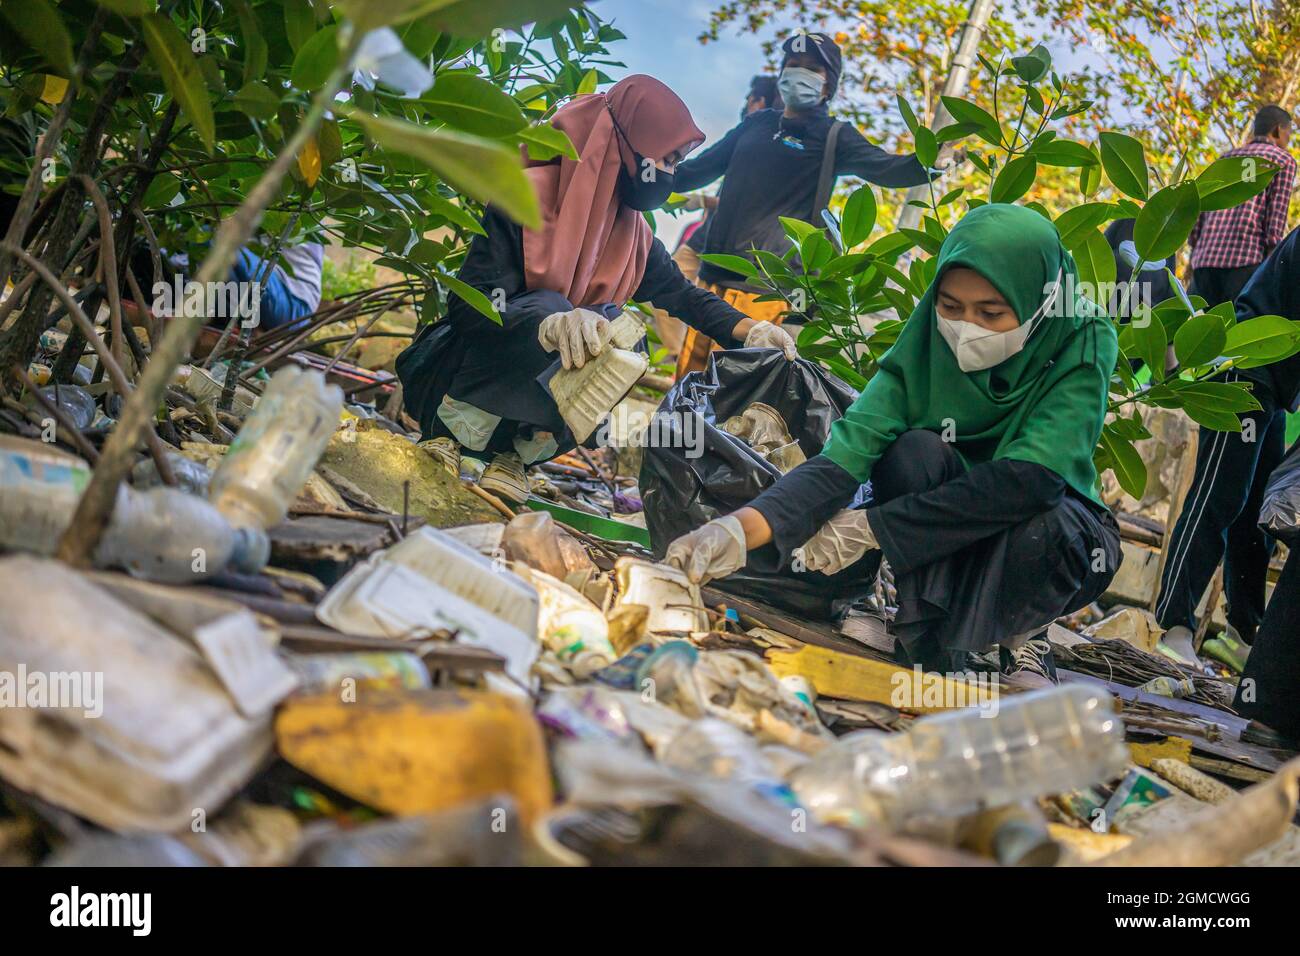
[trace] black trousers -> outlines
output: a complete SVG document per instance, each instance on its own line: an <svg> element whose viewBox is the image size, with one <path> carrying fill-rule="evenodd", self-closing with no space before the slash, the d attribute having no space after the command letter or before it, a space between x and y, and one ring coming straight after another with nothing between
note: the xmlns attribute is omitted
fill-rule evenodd
<svg viewBox="0 0 1300 956"><path fill-rule="evenodd" d="M1195 475L1169 543L1155 613L1161 627L1183 626L1195 630L1195 609L1221 559L1224 563L1224 585L1228 621L1249 644L1264 614L1266 574L1274 543L1257 525L1266 480L1285 454L1285 415L1268 390L1256 385L1254 394L1264 408L1242 415L1242 434L1200 428ZM1230 371L1224 381L1242 381L1241 377Z"/></svg>
<svg viewBox="0 0 1300 956"><path fill-rule="evenodd" d="M1193 269L1192 292L1203 297L1211 307L1223 302L1234 301L1258 267L1258 264L1233 268L1208 267Z"/></svg>
<svg viewBox="0 0 1300 956"><path fill-rule="evenodd" d="M1290 553L1258 630L1233 705L1241 715L1261 722L1291 738L1300 737L1300 641L1300 548Z"/></svg>
<svg viewBox="0 0 1300 956"><path fill-rule="evenodd" d="M899 607L893 628L899 660L942 671L963 670L967 651L982 651L996 644L1010 648L1029 633L1098 599L1114 576L1121 559L1119 527L1107 510L1067 493L1059 503L970 546L907 573L895 573ZM952 446L930 431L913 431L893 443L874 467L872 474L873 501L882 504L900 495L931 490L964 474L965 466Z"/></svg>

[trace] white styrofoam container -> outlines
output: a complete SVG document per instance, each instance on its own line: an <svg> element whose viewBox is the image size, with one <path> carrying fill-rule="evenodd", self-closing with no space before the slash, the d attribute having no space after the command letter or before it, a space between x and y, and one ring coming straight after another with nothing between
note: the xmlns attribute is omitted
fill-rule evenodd
<svg viewBox="0 0 1300 956"><path fill-rule="evenodd" d="M0 559L0 583L8 592L0 619L0 676L16 686L19 673L71 680L71 674L88 674L83 690L102 680L98 716L88 716L87 698L72 706L0 706L0 777L111 830L173 831L190 825L198 809L213 818L225 801L243 785L269 753L273 743L269 713L255 719L244 716L195 648L59 562L17 556Z"/></svg>

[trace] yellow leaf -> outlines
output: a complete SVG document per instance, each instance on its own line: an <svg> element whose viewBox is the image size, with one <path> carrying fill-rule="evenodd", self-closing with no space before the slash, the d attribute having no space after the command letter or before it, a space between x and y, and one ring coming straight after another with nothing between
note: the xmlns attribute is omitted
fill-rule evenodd
<svg viewBox="0 0 1300 956"><path fill-rule="evenodd" d="M68 87L68 80L62 77L46 74L44 78L44 86L39 98L44 102L53 105L60 103L65 97Z"/></svg>
<svg viewBox="0 0 1300 956"><path fill-rule="evenodd" d="M306 142L297 159L298 168L309 188L314 187L321 173L321 157L317 139L313 137Z"/></svg>

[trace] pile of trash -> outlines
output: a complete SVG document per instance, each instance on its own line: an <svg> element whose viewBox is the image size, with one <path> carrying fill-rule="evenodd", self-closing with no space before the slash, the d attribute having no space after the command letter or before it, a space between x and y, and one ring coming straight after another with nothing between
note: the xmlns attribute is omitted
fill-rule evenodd
<svg viewBox="0 0 1300 956"><path fill-rule="evenodd" d="M93 471L96 433L117 410L109 391L89 385L41 386L28 409L0 409L0 577L11 592L0 620L0 863L37 865L624 865L628 864L1155 865L1293 861L1300 849L1292 823L1300 764L1242 738L1246 722L1231 712L1231 677L1190 672L1143 646L1143 618L1093 609L1048 630L1063 668L1061 686L1022 692L991 673L928 674L893 663L886 627L889 588L835 626L739 594L699 587L653 557L637 477L619 449L582 450L532 470L533 498L517 511L473 485L472 463L458 479L421 448L399 409L349 400L326 374L288 355L274 373L227 390L223 375L196 365L179 370L165 411L163 458L142 454L85 571L53 558ZM710 443L742 452L770 480L813 452L807 430L827 426L844 395L814 380L828 415L802 422L752 395L709 425ZM59 445L32 434L46 405L59 409Z"/></svg>

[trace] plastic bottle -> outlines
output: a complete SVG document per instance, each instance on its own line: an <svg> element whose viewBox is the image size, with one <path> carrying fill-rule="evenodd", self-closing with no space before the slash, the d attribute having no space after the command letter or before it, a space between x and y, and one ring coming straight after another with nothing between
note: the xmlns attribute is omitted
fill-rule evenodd
<svg viewBox="0 0 1300 956"><path fill-rule="evenodd" d="M209 501L174 488L161 487L140 491L122 484L119 488L113 514L96 550L95 563L102 567L123 567L136 576L161 582L184 583L207 579L228 569L251 573L264 566L269 555L269 541L260 529L235 529ZM0 548L25 551L50 556L56 553L62 533L72 521L79 500L92 474L86 462L41 442L0 435Z"/></svg>
<svg viewBox="0 0 1300 956"><path fill-rule="evenodd" d="M192 583L210 578L226 569L252 574L266 564L270 548L265 534L258 528L235 529L208 501L175 488L159 487L140 492L122 487L113 514L95 554L95 564L123 568L136 577L167 583Z"/></svg>
<svg viewBox="0 0 1300 956"><path fill-rule="evenodd" d="M211 480L209 498L234 526L268 528L283 520L291 503L304 485L338 425L342 406L342 391L336 386L327 384L321 373L288 365L276 372L252 414L248 417Z"/></svg>
<svg viewBox="0 0 1300 956"><path fill-rule="evenodd" d="M792 785L801 802L821 820L861 826L875 824L896 825L911 816L956 816L1091 784L1120 775L1129 760L1122 726L1109 695L1081 685L1069 685L1003 698L995 716L983 716L983 709L962 709L923 719L904 735L869 731L850 734L822 752L794 774Z"/></svg>
<svg viewBox="0 0 1300 956"><path fill-rule="evenodd" d="M1170 676L1160 676L1142 685L1138 689L1170 698L1183 699L1188 697L1195 693L1195 682L1191 679L1180 679Z"/></svg>

